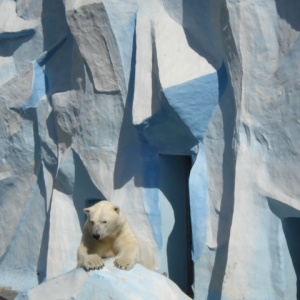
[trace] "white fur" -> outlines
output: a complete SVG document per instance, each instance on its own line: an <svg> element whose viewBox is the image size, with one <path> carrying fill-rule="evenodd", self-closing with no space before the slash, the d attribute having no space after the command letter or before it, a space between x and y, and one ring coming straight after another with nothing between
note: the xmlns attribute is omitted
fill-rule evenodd
<svg viewBox="0 0 300 300"><path fill-rule="evenodd" d="M77 253L78 267L82 267L86 270L101 269L104 265L104 259L115 256L116 258L114 262L115 266L124 270L129 270L137 263L139 263L150 269L154 270L155 266L154 255L150 248L144 243L140 242L133 232L130 226L118 207L107 201L100 201L100 202L84 210L88 217L83 229L82 241Z"/></svg>

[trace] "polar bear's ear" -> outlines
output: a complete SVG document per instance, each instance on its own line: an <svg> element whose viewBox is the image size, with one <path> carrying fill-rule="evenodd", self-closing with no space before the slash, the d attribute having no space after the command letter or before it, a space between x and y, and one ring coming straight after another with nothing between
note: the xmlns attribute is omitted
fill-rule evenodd
<svg viewBox="0 0 300 300"><path fill-rule="evenodd" d="M119 215L120 211L120 208L117 206L115 206L113 207L117 214L118 213Z"/></svg>
<svg viewBox="0 0 300 300"><path fill-rule="evenodd" d="M84 208L84 213L85 211L86 215L89 215L90 211L90 209L88 208Z"/></svg>

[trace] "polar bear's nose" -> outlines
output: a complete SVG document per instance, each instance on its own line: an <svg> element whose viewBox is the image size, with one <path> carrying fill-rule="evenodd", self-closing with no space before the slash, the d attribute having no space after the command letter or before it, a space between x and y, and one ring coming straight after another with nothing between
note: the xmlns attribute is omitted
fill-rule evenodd
<svg viewBox="0 0 300 300"><path fill-rule="evenodd" d="M100 235L98 234L93 234L93 237L98 240L100 237Z"/></svg>

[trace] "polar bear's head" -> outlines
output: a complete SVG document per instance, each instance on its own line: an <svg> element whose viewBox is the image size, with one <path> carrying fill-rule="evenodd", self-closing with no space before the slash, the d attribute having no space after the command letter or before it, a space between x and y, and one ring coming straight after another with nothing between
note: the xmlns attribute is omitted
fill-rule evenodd
<svg viewBox="0 0 300 300"><path fill-rule="evenodd" d="M86 223L90 234L97 240L101 240L110 237L114 238L118 234L122 228L124 224L124 219L121 214L119 207L118 207L107 201L100 201L100 202L88 208L85 208L84 211L87 215L88 218Z"/></svg>

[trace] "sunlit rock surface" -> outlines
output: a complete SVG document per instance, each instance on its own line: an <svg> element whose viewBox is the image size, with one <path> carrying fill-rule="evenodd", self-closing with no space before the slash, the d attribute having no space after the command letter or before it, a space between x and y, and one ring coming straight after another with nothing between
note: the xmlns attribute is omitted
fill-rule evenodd
<svg viewBox="0 0 300 300"><path fill-rule="evenodd" d="M76 265L76 253L85 219L82 209L98 200L107 199L119 205L138 236L156 249L159 273L166 273L187 293L193 289L195 299L297 299L297 280L300 270L298 233L300 229L300 100L299 73L300 49L300 3L296 0L243 1L221 0L204 1L158 0L72 0L0 0L0 239L0 286L10 287L27 295L34 293L51 293L51 285L56 282L62 295L71 295L70 285L64 290L64 283L76 277L80 282L77 295L89 295L90 289L103 274L108 286L113 285L121 273L97 272L90 276L80 270L70 272ZM183 235L192 240L192 249L179 250L176 244ZM183 219L178 203L187 203L191 218ZM192 272L179 264L188 259L191 250L194 264ZM189 273L189 280L176 281L179 274ZM165 279L157 275L154 285L164 284ZM147 294L152 292L153 285L144 283ZM139 274L127 276L145 276L145 269L138 269ZM183 187L188 179L188 193ZM132 291L139 294L137 285ZM191 224L191 236L187 229Z"/></svg>
<svg viewBox="0 0 300 300"><path fill-rule="evenodd" d="M26 299L30 300L75 299L79 300L90 299L108 299L117 300L122 299L126 300L137 299L159 299L163 300L167 299L182 300L190 299L170 280L164 276L148 270L141 265L137 265L129 272L117 269L113 264L113 259L106 261L106 265L102 270L86 272L82 269L76 269L54 278L28 291L19 294L16 298L16 300Z"/></svg>

